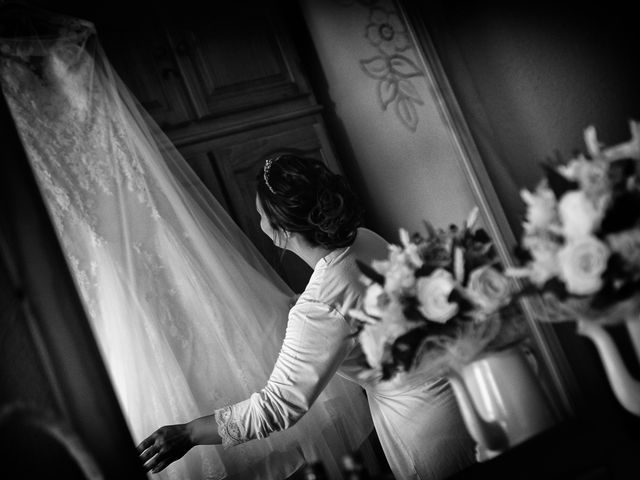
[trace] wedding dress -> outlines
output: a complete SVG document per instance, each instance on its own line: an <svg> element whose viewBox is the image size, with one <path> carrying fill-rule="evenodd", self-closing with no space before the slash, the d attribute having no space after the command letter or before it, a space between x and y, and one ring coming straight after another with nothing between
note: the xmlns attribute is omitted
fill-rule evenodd
<svg viewBox="0 0 640 480"><path fill-rule="evenodd" d="M46 36L0 39L0 83L68 262L133 437L136 444L161 425L185 422L246 398L266 384L284 337L291 292L191 171L185 161L119 80L102 50L91 22L52 15L45 29L57 32ZM336 376L301 421L288 430L226 450L211 446L199 446L163 471L159 478L181 479L220 478L286 478L306 461L321 460L332 478L339 478L339 458L358 448L372 429L366 398L360 389Z"/></svg>

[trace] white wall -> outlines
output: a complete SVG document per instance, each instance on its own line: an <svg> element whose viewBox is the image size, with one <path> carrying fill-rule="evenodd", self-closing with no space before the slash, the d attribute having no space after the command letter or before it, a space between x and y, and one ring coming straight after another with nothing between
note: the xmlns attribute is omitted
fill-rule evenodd
<svg viewBox="0 0 640 480"><path fill-rule="evenodd" d="M364 178L360 179L370 194L366 207L380 233L392 242L398 241L397 230L402 227L412 231L421 230L423 218L438 226L445 227L452 222L461 223L474 204L473 196L458 160L447 127L443 121L425 75L409 78L424 105L415 105L418 120L414 131L402 123L391 104L383 111L377 92L379 81L366 75L360 65L360 61L385 54L374 45L378 38L375 33L385 14L354 1L299 0L301 7L325 74L331 100L335 105L336 114L343 126L359 169ZM403 43L410 35L402 35L402 25L397 23L399 17L392 15L387 18L394 28L395 38L385 45L387 54L399 54L423 68L411 43ZM396 8L392 2L377 2L385 11L393 13ZM367 25L371 34L367 38Z"/></svg>

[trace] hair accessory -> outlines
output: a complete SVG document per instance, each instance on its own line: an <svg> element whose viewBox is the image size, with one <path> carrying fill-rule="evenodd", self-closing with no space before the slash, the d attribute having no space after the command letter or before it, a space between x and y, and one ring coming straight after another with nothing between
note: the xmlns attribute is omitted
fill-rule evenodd
<svg viewBox="0 0 640 480"><path fill-rule="evenodd" d="M273 194L277 193L275 191L270 184L268 178L270 169L274 160L274 158L270 158L265 161L264 169L264 173L263 175L265 182L266 185L272 194Z"/></svg>

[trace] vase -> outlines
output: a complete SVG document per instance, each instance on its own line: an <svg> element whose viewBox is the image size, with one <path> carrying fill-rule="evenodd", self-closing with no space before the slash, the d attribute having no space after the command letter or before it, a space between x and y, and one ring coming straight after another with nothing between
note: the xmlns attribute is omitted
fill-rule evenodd
<svg viewBox="0 0 640 480"><path fill-rule="evenodd" d="M505 350L490 353L466 365L459 371L448 376L465 424L470 434L478 444L479 449L490 452L489 458L553 426L556 420L554 414L529 361L519 347L515 346Z"/></svg>
<svg viewBox="0 0 640 480"><path fill-rule="evenodd" d="M632 345L639 363L640 361L640 315L633 315L628 318L625 322L627 331Z"/></svg>
<svg viewBox="0 0 640 480"><path fill-rule="evenodd" d="M594 344L601 360L609 383L616 398L625 409L635 415L640 417L640 382L630 374L613 339L605 327L593 321L585 320L578 320L578 333L590 339ZM636 317L625 320L631 342L638 357L640 360L640 320Z"/></svg>

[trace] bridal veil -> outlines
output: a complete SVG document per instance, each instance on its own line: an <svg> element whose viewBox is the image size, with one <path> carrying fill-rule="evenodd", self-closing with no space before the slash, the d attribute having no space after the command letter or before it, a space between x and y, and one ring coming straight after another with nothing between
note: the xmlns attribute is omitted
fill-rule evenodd
<svg viewBox="0 0 640 480"><path fill-rule="evenodd" d="M135 442L142 440L160 426L187 421L248 397L264 386L278 354L286 326L289 299L292 294L187 165L185 160L121 82L102 50L93 24L84 20L52 15L34 20L34 34L0 38L0 83L69 265ZM341 455L358 448L372 428L364 393L356 386L336 377L301 421L289 430L227 450L210 446L196 447L160 475L173 479L228 478L285 478L306 461L320 460L336 479Z"/></svg>

